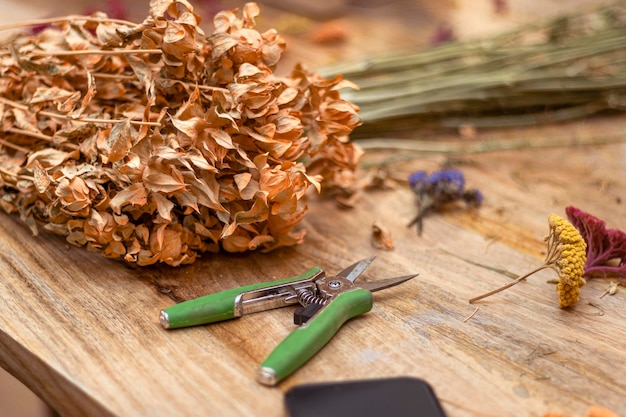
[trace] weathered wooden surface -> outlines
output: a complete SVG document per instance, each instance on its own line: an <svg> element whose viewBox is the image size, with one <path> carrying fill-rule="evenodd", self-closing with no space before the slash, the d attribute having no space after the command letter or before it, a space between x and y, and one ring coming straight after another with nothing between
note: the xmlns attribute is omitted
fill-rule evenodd
<svg viewBox="0 0 626 417"><path fill-rule="evenodd" d="M565 206L574 205L605 219L610 227L626 228L626 144L503 151L450 157L466 174L468 185L479 187L487 198L479 212L452 211L426 218L422 237L405 226L415 214L415 199L403 183L394 189L367 191L352 210L339 209L335 203L310 197L310 211L302 226L309 230L304 245L267 254L207 255L190 267L134 268L67 245L62 239L45 234L34 237L16 217L0 214L0 363L64 416L286 416L282 397L289 388L302 383L409 375L430 381L450 417L489 416L540 416L549 411L582 417L589 406L599 404L626 415L624 327L626 320L626 291L622 286L616 295L600 298L610 280L594 279L584 287L581 301L574 309L558 310L554 286L545 282L555 275L547 270L508 290L476 304L480 309L471 319L464 321L475 309L466 300L507 282L510 278L462 259L522 273L542 263L548 214L564 215ZM332 273L354 261L372 255L378 256L363 279L374 279L420 272L420 276L409 283L375 294L374 310L347 323L319 354L277 388L266 388L254 382L255 369L276 344L293 329L291 309L282 309L198 328L164 331L157 322L160 309L181 300L245 284L288 277L317 264ZM588 139L619 131L622 117L532 130L494 133L489 138L560 136ZM447 159L440 153L394 163L390 174L401 179L416 169L437 170ZM391 252L374 249L370 243L371 225L378 220L391 231L395 247ZM372 152L363 162L382 159ZM474 141L489 139L480 134Z"/></svg>
<svg viewBox="0 0 626 417"><path fill-rule="evenodd" d="M0 215L0 309L0 363L65 416L185 415L196 416L257 415L284 416L283 393L294 385L309 382L408 375L425 378L434 386L449 416L538 416L553 410L581 416L590 404L602 404L624 414L626 386L622 379L626 354L623 343L626 302L623 288L614 296L599 297L608 286L608 280L593 280L584 288L581 302L572 310L558 310L553 286L545 282L553 273L546 271L507 291L477 304L481 308L471 320L463 321L474 309L466 300L509 280L501 274L470 264L459 257L521 273L541 263L549 213L563 214L563 207L572 203L607 220L611 226L624 227L624 144L595 147L577 147L468 155L461 158L470 185L480 186L486 196L485 206L473 216L460 211L427 217L422 238L405 225L415 213L414 198L406 188L367 192L353 210L339 210L334 203L313 198L304 224L309 233L303 245L269 254L207 256L188 268L132 268L73 247L47 234L34 237L15 217ZM372 254L379 256L365 278L370 279L420 272L419 279L376 294L373 311L347 323L323 351L276 389L268 389L254 382L255 368L292 327L290 309L277 310L219 324L167 332L158 325L158 311L176 301L249 283L294 275L315 264L331 271ZM380 221L393 233L394 251L378 251L370 245L372 222ZM434 169L439 158L427 158L396 165L399 177L416 168Z"/></svg>

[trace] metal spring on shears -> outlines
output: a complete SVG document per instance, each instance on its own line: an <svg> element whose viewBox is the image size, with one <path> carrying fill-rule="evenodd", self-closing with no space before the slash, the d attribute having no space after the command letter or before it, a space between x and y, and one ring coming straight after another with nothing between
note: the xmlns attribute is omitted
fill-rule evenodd
<svg viewBox="0 0 626 417"><path fill-rule="evenodd" d="M315 304L324 305L329 301L321 297L315 295L313 291L307 288L304 288L297 290L297 298L300 304L305 307L311 304Z"/></svg>

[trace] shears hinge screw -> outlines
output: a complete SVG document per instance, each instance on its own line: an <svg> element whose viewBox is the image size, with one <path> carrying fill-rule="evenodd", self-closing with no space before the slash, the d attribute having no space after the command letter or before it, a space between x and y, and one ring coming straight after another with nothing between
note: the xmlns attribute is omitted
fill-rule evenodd
<svg viewBox="0 0 626 417"><path fill-rule="evenodd" d="M341 287L342 285L341 281L337 280L333 280L328 283L329 288L333 289L337 289Z"/></svg>

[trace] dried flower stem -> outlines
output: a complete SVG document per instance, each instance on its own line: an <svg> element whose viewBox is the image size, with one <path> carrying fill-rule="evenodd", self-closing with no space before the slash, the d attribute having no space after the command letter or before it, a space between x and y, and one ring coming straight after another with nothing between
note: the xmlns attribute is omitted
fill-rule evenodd
<svg viewBox="0 0 626 417"><path fill-rule="evenodd" d="M49 117L87 123L116 123L123 122L123 119L114 119L94 118L84 117L74 118L74 117L51 112L44 111L40 111L39 114ZM130 120L130 124L137 125L155 126L159 126L162 124L158 122L141 121L137 120Z"/></svg>
<svg viewBox="0 0 626 417"><path fill-rule="evenodd" d="M360 87L358 91L350 92L345 96L360 107L363 126L354 133L353 138L368 139L383 135L393 135L394 131L410 134L411 139L421 138L420 128L455 129L464 126L482 127L531 126L582 118L607 110L624 109L619 93L626 84L623 70L624 58L624 29L626 22L621 4L600 6L596 11L535 23L499 36L463 42L450 42L432 48L375 55L324 69L323 75L342 74ZM567 26L567 31L561 30L563 25ZM560 37L551 36L561 32Z"/></svg>
<svg viewBox="0 0 626 417"><path fill-rule="evenodd" d="M5 139L0 138L0 145L16 150L25 154L28 154L30 151L30 149L17 145L5 140Z"/></svg>
<svg viewBox="0 0 626 417"><path fill-rule="evenodd" d="M155 79L162 81L175 81L189 88L194 88L196 87L201 90L208 91L220 91L226 93L230 92L228 89L221 87L184 82L177 80L172 80L167 78L155 77ZM94 78L109 79L121 80L136 81L137 79L134 75L120 74L96 73L92 73Z"/></svg>
<svg viewBox="0 0 626 417"><path fill-rule="evenodd" d="M36 19L0 25L0 31L27 27L53 24L58 23L63 23L71 21L84 21L102 23L114 23L124 25L135 26L136 23L119 19L98 17L79 15L67 15L69 16Z"/></svg>
<svg viewBox="0 0 626 417"><path fill-rule="evenodd" d="M523 275L503 286L489 292L473 298L469 300L469 303L472 303L500 292L513 286L527 278L529 276L541 270L552 267L552 265L545 264Z"/></svg>
<svg viewBox="0 0 626 417"><path fill-rule="evenodd" d="M60 119L89 123L118 123L124 121L120 119L107 119L83 117L78 117L78 118L70 116L42 110L37 112L39 114L43 116ZM1 97L0 98L0 102L25 111L29 111L29 107L23 104ZM161 122L147 122L136 120L130 120L131 124L135 125L160 126Z"/></svg>
<svg viewBox="0 0 626 417"><path fill-rule="evenodd" d="M544 269L551 268L555 268L555 263L561 255L561 251L560 246L556 243L557 237L555 234L549 234L547 242L548 254L547 252L545 263L537 268L519 277L505 285L489 292L473 298L469 300L469 304L495 294L511 287L522 281L531 275Z"/></svg>
<svg viewBox="0 0 626 417"><path fill-rule="evenodd" d="M39 111L38 113L44 116L55 118L87 123L117 123L125 121L121 119L109 119L99 118L81 117L77 118L70 116L51 112L45 111ZM136 120L130 120L130 123L134 125L139 125L154 126L156 127L161 125L161 122L147 122Z"/></svg>
<svg viewBox="0 0 626 417"><path fill-rule="evenodd" d="M581 235L571 223L557 215L551 214L548 219L550 233L544 240L547 244L547 253L543 265L509 283L497 289L469 300L472 303L497 293L514 285L531 275L543 269L550 268L559 274L559 279L556 285L556 290L559 296L559 308L565 308L574 305L579 299L581 286L585 285L585 281L582 277L586 258L586 244Z"/></svg>
<svg viewBox="0 0 626 417"><path fill-rule="evenodd" d="M35 179L31 176L23 175L19 175L13 172L12 172L0 167L0 174L3 174L12 177L16 179L20 179L27 180L32 182Z"/></svg>
<svg viewBox="0 0 626 417"><path fill-rule="evenodd" d="M479 267L493 271L504 275L510 278L517 279L518 275L504 268L500 268L485 264L463 257L462 257L457 254L452 252L445 249L439 249L448 255L453 256L463 261Z"/></svg>
<svg viewBox="0 0 626 417"><path fill-rule="evenodd" d="M463 320L464 323L468 321L479 311L480 307L476 307L472 313L467 317Z"/></svg>
<svg viewBox="0 0 626 417"><path fill-rule="evenodd" d="M21 129L17 128L9 128L6 132L14 133L20 135L27 136L43 140L51 143L55 143L54 138L48 135L36 132ZM79 147L78 145L71 143L59 143L60 146L64 146L71 149L78 149ZM31 150L17 146L21 149L16 149L27 153Z"/></svg>
<svg viewBox="0 0 626 417"><path fill-rule="evenodd" d="M456 142L415 141L408 139L401 139L385 138L361 140L355 140L363 150L398 150L422 153L466 154L475 153L483 153L499 151L525 149L534 149L571 146L588 146L626 142L626 135L622 134L598 137L554 137L518 138L502 140L491 140L487 139L474 143Z"/></svg>
<svg viewBox="0 0 626 417"><path fill-rule="evenodd" d="M135 50L131 49L109 50L89 49L91 50L70 50L72 51L64 50L38 50L29 52L29 55L36 56L62 56L95 55L132 55L148 53L149 54L162 54L162 50L158 49L139 49Z"/></svg>

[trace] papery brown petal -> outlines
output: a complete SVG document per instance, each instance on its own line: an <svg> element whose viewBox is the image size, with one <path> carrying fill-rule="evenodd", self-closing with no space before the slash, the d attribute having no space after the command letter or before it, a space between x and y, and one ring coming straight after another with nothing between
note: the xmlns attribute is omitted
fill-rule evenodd
<svg viewBox="0 0 626 417"><path fill-rule="evenodd" d="M193 139L197 137L199 132L203 129L206 124L205 119L198 117L194 117L184 120L179 119L173 116L171 119L173 125L181 132Z"/></svg>
<svg viewBox="0 0 626 417"><path fill-rule="evenodd" d="M247 63L243 63L239 68L237 75L239 77L245 78L246 77L251 77L257 75L262 74L262 71L257 66Z"/></svg>
<svg viewBox="0 0 626 417"><path fill-rule="evenodd" d="M158 254L160 261L173 261L181 256L182 243L181 238L180 224L177 228L171 228L166 225L158 226L154 234L153 232L150 239L150 248L153 253Z"/></svg>
<svg viewBox="0 0 626 417"><path fill-rule="evenodd" d="M143 180L145 187L151 191L169 193L185 189L187 186L181 174L176 170L172 168L172 173L171 175L164 172L160 172L150 168L149 166L144 171Z"/></svg>
<svg viewBox="0 0 626 417"><path fill-rule="evenodd" d="M243 20L244 24L248 27L253 27L255 24L255 18L259 16L260 10L257 4L252 2L249 2L244 5L243 10Z"/></svg>
<svg viewBox="0 0 626 417"><path fill-rule="evenodd" d="M137 237L141 243L142 242L144 244L148 244L149 240L150 232L148 228L145 225L141 224L136 227L134 232Z"/></svg>
<svg viewBox="0 0 626 417"><path fill-rule="evenodd" d="M51 178L49 176L45 171L38 160L35 160L33 164L32 169L34 177L34 183L37 191L41 193L45 193L49 186L51 182Z"/></svg>
<svg viewBox="0 0 626 417"><path fill-rule="evenodd" d="M112 163L117 162L124 158L128 153L132 145L132 138L136 132L130 123L129 118L115 124L111 129L106 145L109 149L102 149L105 154L108 153L108 162Z"/></svg>
<svg viewBox="0 0 626 417"><path fill-rule="evenodd" d="M64 101L73 96L78 95L80 98L80 92L72 91L68 90L54 86L52 87L38 87L30 99L28 104L35 104L50 101Z"/></svg>
<svg viewBox="0 0 626 417"><path fill-rule="evenodd" d="M122 242L116 241L111 241L103 251L103 255L109 258L120 258L126 254L126 248Z"/></svg>
<svg viewBox="0 0 626 417"><path fill-rule="evenodd" d="M253 206L247 211L240 211L235 214L233 222L225 228L220 237L223 238L232 235L239 225L244 224L258 223L267 220L269 213L269 209L265 200L260 196L255 199Z"/></svg>
<svg viewBox="0 0 626 417"><path fill-rule="evenodd" d="M142 249L138 254L136 263L140 266L147 266L155 264L159 261L159 254L153 254L150 250L146 250Z"/></svg>
<svg viewBox="0 0 626 417"><path fill-rule="evenodd" d="M238 235L231 235L223 238L222 242L222 246L225 251L235 253L240 252L244 252L249 250L248 246L251 240L248 236Z"/></svg>
<svg viewBox="0 0 626 417"><path fill-rule="evenodd" d="M238 45L238 42L226 33L215 33L209 38L213 46L212 55L212 59L216 59L223 55L228 51Z"/></svg>
<svg viewBox="0 0 626 417"><path fill-rule="evenodd" d="M147 191L142 183L135 183L117 193L109 202L110 207L115 214L120 214L123 207L127 205L137 206L141 206L147 203Z"/></svg>
<svg viewBox="0 0 626 417"><path fill-rule="evenodd" d="M198 204L198 200L196 196L192 193L188 191L184 191L182 192L178 192L173 196L177 202L180 207L186 208L185 214L189 214L189 210L199 213L200 211Z"/></svg>
<svg viewBox="0 0 626 417"><path fill-rule="evenodd" d="M205 178L197 178L190 181L190 191L198 198L198 204L223 212L226 212L226 210L219 201L219 192L220 186L213 175L205 175Z"/></svg>
<svg viewBox="0 0 626 417"><path fill-rule="evenodd" d="M289 87L282 91L277 100L277 104L279 105L283 105L287 104L292 101L297 97L299 93L297 89Z"/></svg>
<svg viewBox="0 0 626 417"><path fill-rule="evenodd" d="M163 17L166 13L171 4L175 2L172 0L150 0L150 7L149 12L152 17L157 19Z"/></svg>
<svg viewBox="0 0 626 417"><path fill-rule="evenodd" d="M224 148L229 149L235 149L235 146L230 135L226 131L219 129L207 129L207 131L212 138L217 142L217 144Z"/></svg>
<svg viewBox="0 0 626 417"><path fill-rule="evenodd" d="M110 22L100 22L96 28L96 36L100 44L104 46L121 46L124 39L122 33L129 30L131 26L126 26L120 27L120 25Z"/></svg>
<svg viewBox="0 0 626 417"><path fill-rule="evenodd" d="M174 207L174 203L168 199L163 195L159 193L152 193L151 195L154 199L156 203L157 208L157 212L159 216L168 221L172 221L171 212Z"/></svg>
<svg viewBox="0 0 626 417"><path fill-rule="evenodd" d="M71 152L66 152L59 150L51 148L47 148L32 153L30 154L26 163L27 168L32 168L32 167L36 160L44 168L56 167L62 164L72 156Z"/></svg>
<svg viewBox="0 0 626 417"><path fill-rule="evenodd" d="M221 11L214 16L213 23L215 29L214 33L221 33L228 32L232 26L234 26L238 20L234 12L230 11Z"/></svg>
<svg viewBox="0 0 626 417"><path fill-rule="evenodd" d="M275 238L269 235L260 235L255 237L248 242L248 250L256 250L261 247L266 247L272 245L276 240Z"/></svg>

